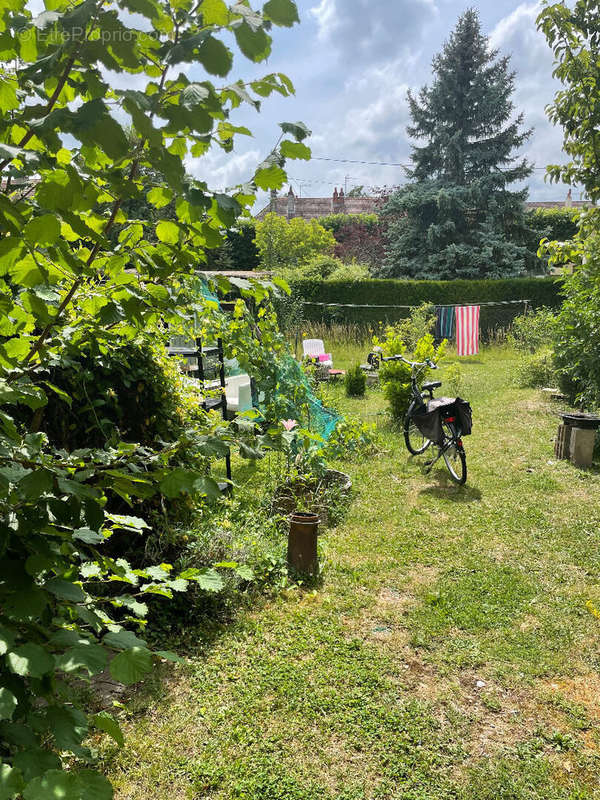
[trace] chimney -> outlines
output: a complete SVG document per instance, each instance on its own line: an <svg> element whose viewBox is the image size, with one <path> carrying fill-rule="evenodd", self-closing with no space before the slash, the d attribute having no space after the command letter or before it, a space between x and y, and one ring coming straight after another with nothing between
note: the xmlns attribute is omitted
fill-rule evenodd
<svg viewBox="0 0 600 800"><path fill-rule="evenodd" d="M571 188L569 188L566 199L565 204L566 207L572 207L573 203L572 196L572 192Z"/></svg>
<svg viewBox="0 0 600 800"><path fill-rule="evenodd" d="M344 213L345 206L344 201L344 193L342 188L338 195L337 186L334 190L332 200L332 213Z"/></svg>
<svg viewBox="0 0 600 800"><path fill-rule="evenodd" d="M269 212L276 213L277 201L277 189L271 189L270 194Z"/></svg>
<svg viewBox="0 0 600 800"><path fill-rule="evenodd" d="M292 188L290 184L287 200L287 218L290 219L295 216L295 196Z"/></svg>

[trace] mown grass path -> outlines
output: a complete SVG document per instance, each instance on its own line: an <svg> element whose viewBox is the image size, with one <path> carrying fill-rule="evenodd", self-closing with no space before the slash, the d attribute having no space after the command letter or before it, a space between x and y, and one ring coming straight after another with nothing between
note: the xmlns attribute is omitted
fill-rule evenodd
<svg viewBox="0 0 600 800"><path fill-rule="evenodd" d="M512 378L515 355L496 347L463 364L467 379L461 393L473 403L475 428L466 441L470 480L462 490L448 483L444 470L425 477L384 418L382 394L372 391L364 401L339 400L344 408L378 423L384 437L385 452L363 463L343 466L353 477L357 495L345 524L323 537L327 561L323 585L317 592L289 591L246 612L197 653L186 667L174 669L161 686L138 696L126 727L127 751L107 763L120 800L145 800L149 798L239 800L404 800L581 799L599 797L600 624L585 604L600 605L600 474L554 461L552 440L557 426L556 408L545 403L538 392L515 388Z"/></svg>

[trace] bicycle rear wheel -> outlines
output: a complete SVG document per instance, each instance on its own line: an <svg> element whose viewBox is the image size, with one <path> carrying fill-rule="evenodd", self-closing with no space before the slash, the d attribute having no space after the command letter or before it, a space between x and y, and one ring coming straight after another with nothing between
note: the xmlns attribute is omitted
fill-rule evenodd
<svg viewBox="0 0 600 800"><path fill-rule="evenodd" d="M411 454L416 455L422 454L430 446L431 441L424 436L419 430L413 421L410 410L409 411L405 419L404 426L404 436L406 447Z"/></svg>
<svg viewBox="0 0 600 800"><path fill-rule="evenodd" d="M456 442L456 435L453 426L449 423L443 423L445 444L452 440L452 443L448 449L443 452L443 457L447 468L453 481L460 485L465 484L467 477L467 471L466 456L462 445Z"/></svg>

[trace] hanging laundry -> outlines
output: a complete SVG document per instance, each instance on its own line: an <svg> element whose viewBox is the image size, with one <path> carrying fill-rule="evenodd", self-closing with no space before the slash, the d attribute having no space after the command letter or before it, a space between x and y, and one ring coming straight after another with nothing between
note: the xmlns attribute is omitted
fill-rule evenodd
<svg viewBox="0 0 600 800"><path fill-rule="evenodd" d="M479 353L479 328L480 306L464 306L456 308L456 333L457 355L462 356L473 355Z"/></svg>
<svg viewBox="0 0 600 800"><path fill-rule="evenodd" d="M437 311L436 330L436 339L445 339L452 340L454 333L454 320L455 316L454 311L454 307L438 306L436 310Z"/></svg>

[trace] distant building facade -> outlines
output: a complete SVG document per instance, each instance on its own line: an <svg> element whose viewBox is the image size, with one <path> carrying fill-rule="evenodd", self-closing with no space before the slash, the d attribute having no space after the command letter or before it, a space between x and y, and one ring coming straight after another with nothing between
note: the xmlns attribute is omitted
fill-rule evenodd
<svg viewBox="0 0 600 800"><path fill-rule="evenodd" d="M288 219L299 217L308 220L334 214L350 214L375 213L377 198L371 197L350 197L345 195L343 189L334 189L332 197L318 198L307 198L295 196L291 185L288 194L280 197L272 190L269 204L257 214L256 219L263 220L267 213L275 213Z"/></svg>
<svg viewBox="0 0 600 800"><path fill-rule="evenodd" d="M263 220L267 213L275 213L290 220L297 217L309 220L334 214L353 214L376 213L379 198L371 197L350 197L345 195L343 190L335 188L332 197L316 198L300 197L295 195L290 185L287 195L279 196L275 190L271 191L270 203L256 215L256 219ZM570 207L575 208L584 208L589 205L589 201L573 200L570 189L564 201L526 201L525 206L527 210Z"/></svg>

